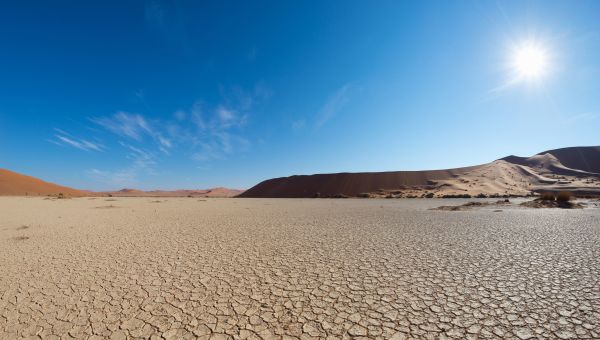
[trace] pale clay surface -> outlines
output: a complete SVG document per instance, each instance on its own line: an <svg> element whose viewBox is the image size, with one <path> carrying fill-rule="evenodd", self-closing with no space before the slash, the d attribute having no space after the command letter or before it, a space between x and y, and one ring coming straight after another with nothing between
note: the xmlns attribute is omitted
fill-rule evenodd
<svg viewBox="0 0 600 340"><path fill-rule="evenodd" d="M0 198L0 339L33 338L78 338L255 339L370 338L391 339L424 338L517 338L600 338L600 209L562 210L503 208L455 212L427 211L432 206L465 203L460 200L408 200L174 199L162 199L159 204L147 198L45 200L41 198Z"/></svg>

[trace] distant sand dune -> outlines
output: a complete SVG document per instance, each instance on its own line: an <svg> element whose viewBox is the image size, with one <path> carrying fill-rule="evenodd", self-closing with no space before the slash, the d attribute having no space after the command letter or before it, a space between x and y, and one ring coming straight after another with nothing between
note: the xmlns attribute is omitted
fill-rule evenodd
<svg viewBox="0 0 600 340"><path fill-rule="evenodd" d="M242 193L243 190L232 189L219 187L217 188L208 189L186 190L182 189L169 191L165 190L144 191L133 189L123 189L118 191L104 192L97 194L106 195L110 195L116 197L234 197Z"/></svg>
<svg viewBox="0 0 600 340"><path fill-rule="evenodd" d="M238 195L244 191L240 190L219 187L210 189L164 191L166 190L145 191L134 189L123 189L118 191L104 192L95 192L75 189L51 183L29 176L21 174L8 170L0 169L0 196L37 196L58 195L62 193L65 197L96 196L136 197L233 197Z"/></svg>

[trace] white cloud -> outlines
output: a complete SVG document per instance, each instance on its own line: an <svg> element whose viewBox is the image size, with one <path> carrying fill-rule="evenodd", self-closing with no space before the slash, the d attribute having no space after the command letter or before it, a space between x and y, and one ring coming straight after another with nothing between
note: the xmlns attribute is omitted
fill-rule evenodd
<svg viewBox="0 0 600 340"><path fill-rule="evenodd" d="M115 170L102 170L94 168L87 171L87 175L94 180L109 186L113 189L116 189L135 186L139 184L138 178L142 174L156 175L155 167L157 164L155 155L151 152L131 145L123 142L118 142L122 147L129 151L125 157L132 162L127 166L123 168Z"/></svg>
<svg viewBox="0 0 600 340"><path fill-rule="evenodd" d="M111 117L92 118L91 120L113 133L123 137L127 137L135 140L139 142L143 141L145 135L149 136L157 142L163 152L168 153L168 151L173 145L170 139L167 138L149 123L148 120L139 114L124 112L120 111Z"/></svg>
<svg viewBox="0 0 600 340"><path fill-rule="evenodd" d="M119 143L131 152L127 156L127 158L133 161L132 165L134 169L141 169L152 170L152 168L156 163L154 154L150 152L133 146L122 142Z"/></svg>
<svg viewBox="0 0 600 340"><path fill-rule="evenodd" d="M54 128L56 129L54 130L61 133L53 136L57 139L53 140L48 140L51 142L58 145L65 145L73 147L85 151L95 151L102 152L104 148L101 144L88 141L89 140L79 139L74 137L62 130Z"/></svg>
<svg viewBox="0 0 600 340"><path fill-rule="evenodd" d="M194 161L205 163L215 160L225 159L236 153L247 151L252 142L242 136L242 129L257 104L271 96L270 90L262 84L257 84L252 91L248 92L236 87L226 91L222 89L222 101L211 107L197 100L190 108L173 111L169 119L149 119L140 114L120 111L110 116L90 118L91 121L112 134L125 138L119 144L127 151L126 156L131 165L123 169L107 171L100 169L91 169L89 174L98 180L107 182L108 176L114 176L118 179L111 182L123 185L134 184L140 174L155 174L162 157L170 157L172 153L182 154ZM80 142L82 148L94 148L90 145ZM147 143L150 139L154 143Z"/></svg>
<svg viewBox="0 0 600 340"><path fill-rule="evenodd" d="M225 127L229 126L234 122L236 118L235 113L231 110L227 109L221 106L217 109L217 113L221 124Z"/></svg>
<svg viewBox="0 0 600 340"><path fill-rule="evenodd" d="M152 134L150 127L144 117L138 114L133 114L125 112L118 112L110 118L105 117L103 118L93 118L92 121L110 131L121 136L128 137L140 141L142 140L144 133Z"/></svg>
<svg viewBox="0 0 600 340"><path fill-rule="evenodd" d="M95 169L96 168L86 171L86 174L95 181L109 186L113 189L117 189L136 186L138 183L137 177L137 173L134 168L130 168L114 171L110 171Z"/></svg>
<svg viewBox="0 0 600 340"><path fill-rule="evenodd" d="M349 84L345 84L329 97L327 101L319 111L316 121L315 125L315 129L320 129L324 125L343 109L350 99L350 93L353 87Z"/></svg>

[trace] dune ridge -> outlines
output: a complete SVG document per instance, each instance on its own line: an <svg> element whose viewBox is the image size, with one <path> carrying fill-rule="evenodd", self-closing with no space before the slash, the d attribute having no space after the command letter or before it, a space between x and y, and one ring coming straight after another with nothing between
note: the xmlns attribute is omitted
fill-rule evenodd
<svg viewBox="0 0 600 340"><path fill-rule="evenodd" d="M589 147L572 147L545 151L530 157L508 156L486 164L461 168L441 170L325 174L292 176L270 179L262 182L242 193L239 197L282 198L321 197L420 197L484 196L503 196L507 195L524 196L546 190L567 190L579 194L600 194L600 145Z"/></svg>

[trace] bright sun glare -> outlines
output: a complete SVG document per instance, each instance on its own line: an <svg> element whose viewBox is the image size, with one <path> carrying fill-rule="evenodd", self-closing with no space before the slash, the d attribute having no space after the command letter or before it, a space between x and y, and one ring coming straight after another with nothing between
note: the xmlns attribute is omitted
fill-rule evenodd
<svg viewBox="0 0 600 340"><path fill-rule="evenodd" d="M515 49L513 57L512 66L515 72L520 79L535 80L543 76L547 73L548 63L548 56L546 51L543 46L540 45L533 42L526 42Z"/></svg>

